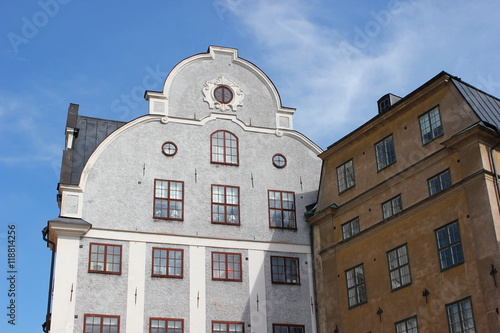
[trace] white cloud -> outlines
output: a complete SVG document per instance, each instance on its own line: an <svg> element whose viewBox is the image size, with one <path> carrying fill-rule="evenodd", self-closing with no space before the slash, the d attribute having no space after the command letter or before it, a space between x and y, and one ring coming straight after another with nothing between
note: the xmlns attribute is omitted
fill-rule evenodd
<svg viewBox="0 0 500 333"><path fill-rule="evenodd" d="M263 52L256 64L264 62L268 73L279 89L285 106L297 107L295 126L324 147L377 114L376 101L383 95L390 92L404 96L444 69L458 75L452 71L470 71L466 63L481 58L470 48L488 47L480 42L490 36L495 36L499 26L490 10L493 2L444 1L438 3L429 0L374 1L369 8L352 8L358 11L366 10L360 21L353 21L351 26L319 20L323 8L320 1L295 0L291 1L245 1L227 0L228 8L244 26L246 32L252 36L257 46L257 53ZM334 4L329 3L330 10L335 11Z"/></svg>

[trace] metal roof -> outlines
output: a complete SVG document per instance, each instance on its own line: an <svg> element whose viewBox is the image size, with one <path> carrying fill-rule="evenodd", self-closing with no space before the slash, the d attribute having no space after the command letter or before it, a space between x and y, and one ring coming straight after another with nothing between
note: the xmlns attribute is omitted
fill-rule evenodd
<svg viewBox="0 0 500 333"><path fill-rule="evenodd" d="M498 129L500 129L500 100L462 81L458 78L452 77L452 81L466 101L482 122L488 125L494 125Z"/></svg>

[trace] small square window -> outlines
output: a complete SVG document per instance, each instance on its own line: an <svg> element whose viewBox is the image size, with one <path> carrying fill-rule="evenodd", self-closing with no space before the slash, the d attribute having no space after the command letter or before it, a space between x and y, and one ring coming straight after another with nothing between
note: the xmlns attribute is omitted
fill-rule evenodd
<svg viewBox="0 0 500 333"><path fill-rule="evenodd" d="M391 288L393 291L409 285L411 284L411 278L409 261L407 245L403 245L386 253L387 254L389 268L389 272L391 283Z"/></svg>
<svg viewBox="0 0 500 333"><path fill-rule="evenodd" d="M343 224L342 225L342 235L344 240L349 238L359 233L360 231L359 219L357 216L356 218L349 221Z"/></svg>
<svg viewBox="0 0 500 333"><path fill-rule="evenodd" d="M395 323L396 333L418 333L418 327L417 318L416 316L405 319L399 322Z"/></svg>
<svg viewBox="0 0 500 333"><path fill-rule="evenodd" d="M305 332L304 327L304 325L286 324L273 324L273 333L303 333Z"/></svg>
<svg viewBox="0 0 500 333"><path fill-rule="evenodd" d="M422 140L422 144L426 144L431 141L440 136L444 133L440 117L439 107L436 107L419 117L420 128Z"/></svg>
<svg viewBox="0 0 500 333"><path fill-rule="evenodd" d="M428 180L429 192L431 196L440 192L450 187L451 187L451 178L449 169L448 169L433 177Z"/></svg>
<svg viewBox="0 0 500 333"><path fill-rule="evenodd" d="M85 314L84 317L84 333L119 333L120 329L120 316L103 315Z"/></svg>
<svg viewBox="0 0 500 333"><path fill-rule="evenodd" d="M217 252L212 252L212 279L215 280L238 281L242 281L242 271L241 254L237 253Z"/></svg>
<svg viewBox="0 0 500 333"><path fill-rule="evenodd" d="M121 274L121 262L122 246L120 245L103 244L95 243L90 243L89 257L89 266L88 271L91 272L101 273L116 274Z"/></svg>
<svg viewBox="0 0 500 333"><path fill-rule="evenodd" d="M154 207L154 218L176 220L183 220L183 198L184 200L183 192L184 182L178 181L164 180L156 179L155 182Z"/></svg>
<svg viewBox="0 0 500 333"><path fill-rule="evenodd" d="M383 218L387 219L403 210L402 206L402 202L401 195L399 195L387 201L382 204Z"/></svg>
<svg viewBox="0 0 500 333"><path fill-rule="evenodd" d="M464 258L461 241L459 226L457 220L435 231L440 262L440 266L442 270L458 265L464 262Z"/></svg>
<svg viewBox="0 0 500 333"><path fill-rule="evenodd" d="M295 284L300 284L299 267L299 259L297 258L271 256L271 263L272 283Z"/></svg>
<svg viewBox="0 0 500 333"><path fill-rule="evenodd" d="M469 298L450 304L446 305L446 308L450 333L474 333L476 332L473 312L472 307L471 299Z"/></svg>
<svg viewBox="0 0 500 333"><path fill-rule="evenodd" d="M163 277L183 278L183 249L153 248L152 276Z"/></svg>
<svg viewBox="0 0 500 333"><path fill-rule="evenodd" d="M268 193L269 215L271 228L296 229L295 212L295 197L293 192L277 191L269 190Z"/></svg>
<svg viewBox="0 0 500 333"><path fill-rule="evenodd" d="M340 193L341 193L355 186L354 171L353 161L352 159L336 168L337 173L338 191Z"/></svg>
<svg viewBox="0 0 500 333"><path fill-rule="evenodd" d="M349 308L352 308L367 302L367 296L364 275L364 271L363 264L360 265L346 271L347 292L348 296L348 302Z"/></svg>
<svg viewBox="0 0 500 333"><path fill-rule="evenodd" d="M155 318L150 318L150 333L183 333L184 320L182 319Z"/></svg>
<svg viewBox="0 0 500 333"><path fill-rule="evenodd" d="M240 225L239 192L239 187L228 186L218 185L212 185L212 223Z"/></svg>
<svg viewBox="0 0 500 333"><path fill-rule="evenodd" d="M242 322L229 322L217 321L213 321L212 324L212 333L244 333L244 323Z"/></svg>
<svg viewBox="0 0 500 333"><path fill-rule="evenodd" d="M396 157L394 145L393 136L391 135L382 140L375 144L376 157L377 163L377 168L379 171L383 169L396 162Z"/></svg>

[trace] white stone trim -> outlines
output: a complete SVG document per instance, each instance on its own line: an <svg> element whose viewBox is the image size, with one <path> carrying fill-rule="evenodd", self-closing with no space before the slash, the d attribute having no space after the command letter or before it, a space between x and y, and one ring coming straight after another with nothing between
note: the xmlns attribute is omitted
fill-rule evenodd
<svg viewBox="0 0 500 333"><path fill-rule="evenodd" d="M189 294L190 292L189 332L206 332L206 274L205 270L206 264L206 248L202 246L191 246L189 252L189 270L190 282Z"/></svg>
<svg viewBox="0 0 500 333"><path fill-rule="evenodd" d="M142 332L144 327L145 285L145 276L144 272L146 256L146 244L141 242L130 242L129 246L128 273L127 305L126 328L126 333L131 333Z"/></svg>
<svg viewBox="0 0 500 333"><path fill-rule="evenodd" d="M77 218L81 218L82 216L83 192L81 188L77 186L65 185L61 184L59 188L61 195L61 210L60 214L62 217Z"/></svg>
<svg viewBox="0 0 500 333"><path fill-rule="evenodd" d="M227 239L193 236L186 236L166 234L151 233L132 231L120 231L91 228L85 236L89 238L106 239L136 242L161 243L168 244L174 244L190 246L211 247L223 248L239 250L247 250L285 252L305 254L311 253L311 248L309 244L301 244L279 243L272 241L267 242L263 241L257 241L234 239Z"/></svg>
<svg viewBox="0 0 500 333"><path fill-rule="evenodd" d="M250 301L250 315L251 333L267 333L267 322L266 291L265 270L263 266L265 262L265 251L248 250L249 279L250 293L249 297Z"/></svg>

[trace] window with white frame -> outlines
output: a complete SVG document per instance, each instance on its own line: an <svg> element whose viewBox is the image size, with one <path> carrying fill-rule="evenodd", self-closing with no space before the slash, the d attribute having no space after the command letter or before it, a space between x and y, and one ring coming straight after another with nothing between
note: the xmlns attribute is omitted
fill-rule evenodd
<svg viewBox="0 0 500 333"><path fill-rule="evenodd" d="M150 328L149 333L183 333L184 323L184 319L158 318L150 318Z"/></svg>
<svg viewBox="0 0 500 333"><path fill-rule="evenodd" d="M450 333L475 333L476 331L473 312L472 307L471 298L467 298L451 304L446 305L446 308Z"/></svg>
<svg viewBox="0 0 500 333"><path fill-rule="evenodd" d="M367 296L365 282L364 273L364 269L363 264L360 265L346 271L346 280L347 286L348 302L349 308L352 308L367 302Z"/></svg>
<svg viewBox="0 0 500 333"><path fill-rule="evenodd" d="M178 181L155 179L154 211L154 218L162 219L183 220L183 204L184 182Z"/></svg>
<svg viewBox="0 0 500 333"><path fill-rule="evenodd" d="M396 214L402 211L402 202L401 195L397 195L399 196L394 197L387 201L383 203L382 204L383 219L387 219Z"/></svg>
<svg viewBox="0 0 500 333"><path fill-rule="evenodd" d="M418 327L417 318L418 317L415 316L408 318L396 323L395 322L396 333L418 333Z"/></svg>
<svg viewBox="0 0 500 333"><path fill-rule="evenodd" d="M460 232L458 222L459 221L455 221L445 226L440 228L435 231L440 262L440 266L442 270L458 265L464 262L464 257L462 248Z"/></svg>
<svg viewBox="0 0 500 333"><path fill-rule="evenodd" d="M375 144L377 167L379 171L383 169L396 162L396 157L394 143L392 134Z"/></svg>
<svg viewBox="0 0 500 333"><path fill-rule="evenodd" d="M341 193L355 186L354 170L353 161L352 159L337 167L336 171L337 171L338 192Z"/></svg>
<svg viewBox="0 0 500 333"><path fill-rule="evenodd" d="M212 223L227 224L240 225L239 210L239 187L219 185L212 185Z"/></svg>
<svg viewBox="0 0 500 333"><path fill-rule="evenodd" d="M444 133L443 128L441 121L439 107L437 106L419 117L419 121L422 140L422 144L426 144L431 141L440 136Z"/></svg>
<svg viewBox="0 0 500 333"><path fill-rule="evenodd" d="M440 192L450 187L451 187L451 178L449 169L446 170L431 178L428 181L429 192L431 196Z"/></svg>
<svg viewBox="0 0 500 333"><path fill-rule="evenodd" d="M342 231L342 235L343 239L347 239L359 233L360 229L359 218L357 217L341 225Z"/></svg>
<svg viewBox="0 0 500 333"><path fill-rule="evenodd" d="M411 278L409 260L407 245L406 244L387 252L387 254L391 284L391 288L393 291L409 285L411 284Z"/></svg>

